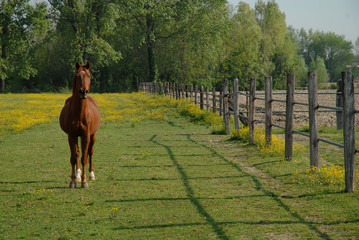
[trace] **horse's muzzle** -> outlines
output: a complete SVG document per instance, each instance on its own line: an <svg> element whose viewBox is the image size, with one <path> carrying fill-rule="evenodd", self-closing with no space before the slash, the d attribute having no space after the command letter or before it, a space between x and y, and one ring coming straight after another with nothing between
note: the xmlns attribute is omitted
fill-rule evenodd
<svg viewBox="0 0 359 240"><path fill-rule="evenodd" d="M86 99L88 95L89 91L86 89L84 90L79 90L79 95L81 99Z"/></svg>

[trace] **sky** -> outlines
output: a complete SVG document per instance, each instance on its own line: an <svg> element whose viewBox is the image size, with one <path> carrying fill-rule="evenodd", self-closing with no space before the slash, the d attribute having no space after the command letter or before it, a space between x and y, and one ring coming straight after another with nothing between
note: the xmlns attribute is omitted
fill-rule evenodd
<svg viewBox="0 0 359 240"><path fill-rule="evenodd" d="M303 28L306 30L312 29L326 32L333 32L340 35L344 35L346 40L351 41L354 43L359 36L359 0L276 0L280 10L286 14L286 22L288 26L292 25L294 28L299 29ZM253 9L257 0L244 0L242 1L248 3ZM240 0L228 0L228 2L234 6L237 6Z"/></svg>

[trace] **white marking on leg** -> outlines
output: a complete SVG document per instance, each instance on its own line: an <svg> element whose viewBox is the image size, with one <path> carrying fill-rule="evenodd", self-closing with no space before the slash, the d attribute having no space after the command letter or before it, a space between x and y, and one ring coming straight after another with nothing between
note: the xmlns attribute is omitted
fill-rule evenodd
<svg viewBox="0 0 359 240"><path fill-rule="evenodd" d="M91 171L89 175L89 179L91 180L95 180L95 175L93 171Z"/></svg>
<svg viewBox="0 0 359 240"><path fill-rule="evenodd" d="M81 169L77 169L76 174L76 180L77 182L81 182L82 178L81 177L81 173L82 173Z"/></svg>

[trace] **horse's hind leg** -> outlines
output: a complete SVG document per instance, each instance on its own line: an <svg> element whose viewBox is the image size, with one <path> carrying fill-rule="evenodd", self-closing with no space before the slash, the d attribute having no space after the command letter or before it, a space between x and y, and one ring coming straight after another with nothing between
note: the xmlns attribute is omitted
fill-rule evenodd
<svg viewBox="0 0 359 240"><path fill-rule="evenodd" d="M71 152L71 156L70 160L72 168L71 181L69 187L72 188L76 188L76 182L75 167L78 161L79 157L79 153L78 142L77 138L73 138L70 136L68 136L68 140Z"/></svg>
<svg viewBox="0 0 359 240"><path fill-rule="evenodd" d="M90 138L89 151L88 149L89 157L89 173L90 171L89 178L91 180L95 180L95 176L93 166L93 158L92 158L94 150L94 146L96 139L95 135L92 135Z"/></svg>

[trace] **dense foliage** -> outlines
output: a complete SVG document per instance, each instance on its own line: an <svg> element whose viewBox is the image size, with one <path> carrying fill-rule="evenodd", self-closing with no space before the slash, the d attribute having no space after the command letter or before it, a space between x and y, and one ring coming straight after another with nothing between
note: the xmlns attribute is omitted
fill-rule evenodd
<svg viewBox="0 0 359 240"><path fill-rule="evenodd" d="M246 2L241 2L233 9L226 0L188 0L184 1L138 0L129 1L123 0L50 0L34 5L28 0L0 0L0 44L1 48L0 67L1 90L14 92L63 91L70 88L76 60L83 63L89 60L92 64L92 89L98 92L135 91L140 81L166 81L215 86L224 78L238 78L242 89L247 88L250 78L254 77L258 78L258 89L263 87L263 76L272 75L275 89L284 88L286 75L295 72L298 86L306 87L306 74L308 70L317 70L321 83L338 81L341 72L357 61L359 54L358 40L354 45L343 37L331 32L297 30L287 26L285 21L286 17L274 0L268 1L258 0L253 10Z"/></svg>

